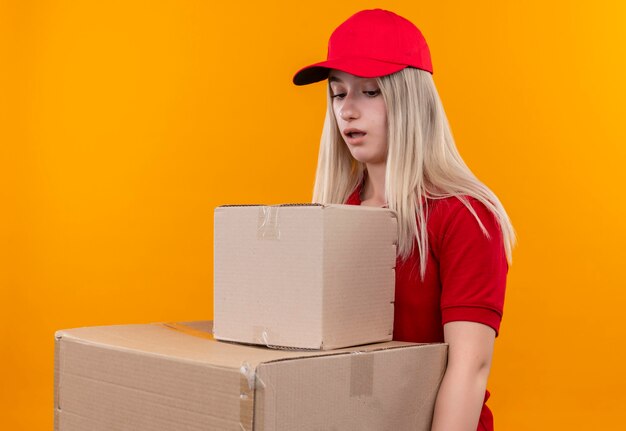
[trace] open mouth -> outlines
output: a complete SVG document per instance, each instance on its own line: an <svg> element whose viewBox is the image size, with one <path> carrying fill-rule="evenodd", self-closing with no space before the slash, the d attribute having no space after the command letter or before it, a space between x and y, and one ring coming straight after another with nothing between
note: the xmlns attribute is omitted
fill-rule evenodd
<svg viewBox="0 0 626 431"><path fill-rule="evenodd" d="M357 129L349 129L343 132L346 137L353 138L360 138L366 135L366 132L361 131Z"/></svg>

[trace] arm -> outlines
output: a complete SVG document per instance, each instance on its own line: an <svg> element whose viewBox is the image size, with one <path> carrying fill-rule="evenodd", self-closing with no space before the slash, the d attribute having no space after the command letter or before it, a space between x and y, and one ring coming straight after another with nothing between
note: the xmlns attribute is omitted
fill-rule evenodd
<svg viewBox="0 0 626 431"><path fill-rule="evenodd" d="M480 323L464 321L455 321L444 324L444 340L449 344L448 363L436 400L432 427L432 431L476 431L485 395L486 385L490 369L495 337L495 330L488 326Z"/></svg>

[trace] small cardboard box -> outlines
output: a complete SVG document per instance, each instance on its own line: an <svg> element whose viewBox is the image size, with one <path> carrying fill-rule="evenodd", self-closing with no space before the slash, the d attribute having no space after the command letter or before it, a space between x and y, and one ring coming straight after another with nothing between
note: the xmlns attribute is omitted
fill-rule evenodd
<svg viewBox="0 0 626 431"><path fill-rule="evenodd" d="M436 394L446 366L447 345L443 344L421 344L390 342L333 351L287 351L211 340L211 322L105 326L57 331L56 337L55 370L55 431L153 431L186 430L279 431L360 430L426 431L430 429Z"/></svg>
<svg viewBox="0 0 626 431"><path fill-rule="evenodd" d="M215 209L214 228L214 334L217 339L262 345L325 350L383 341L392 340L397 232L396 213L387 209L347 205L296 204L274 206L246 205L221 206Z"/></svg>

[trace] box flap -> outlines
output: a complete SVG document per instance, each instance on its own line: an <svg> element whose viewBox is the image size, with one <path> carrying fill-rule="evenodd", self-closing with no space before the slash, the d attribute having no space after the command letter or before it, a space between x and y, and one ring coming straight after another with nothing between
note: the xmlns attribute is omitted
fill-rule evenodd
<svg viewBox="0 0 626 431"><path fill-rule="evenodd" d="M257 387L255 407L255 431L309 431L337 429L344 430L394 430L429 431L438 388L445 370L447 349L444 344L412 346L384 351L375 351L346 355L332 355L320 358L260 364L257 371Z"/></svg>
<svg viewBox="0 0 626 431"><path fill-rule="evenodd" d="M224 342L213 340L211 335L212 321L200 321L198 322L142 324L102 326L79 328L57 331L56 336L59 340L100 346L115 350L131 351L139 354L164 356L171 360L199 363L214 366L233 368L238 370L244 361L254 368L260 363L284 360L297 358L372 351L414 345L416 343L394 342L380 343L328 351L292 350L271 349L263 346Z"/></svg>

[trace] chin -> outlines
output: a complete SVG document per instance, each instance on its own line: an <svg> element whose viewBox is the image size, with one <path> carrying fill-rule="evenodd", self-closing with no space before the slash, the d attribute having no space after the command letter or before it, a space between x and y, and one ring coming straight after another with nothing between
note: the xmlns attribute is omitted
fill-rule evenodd
<svg viewBox="0 0 626 431"><path fill-rule="evenodd" d="M373 157L370 155L361 154L352 152L354 153L351 153L354 159L364 164L377 164L384 163L386 159L379 157Z"/></svg>
<svg viewBox="0 0 626 431"><path fill-rule="evenodd" d="M362 146L356 146L354 147L348 147L353 158L359 162L366 164L376 164L385 163L386 159L386 154L381 154L377 151L371 151L371 148L366 148Z"/></svg>

